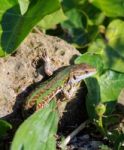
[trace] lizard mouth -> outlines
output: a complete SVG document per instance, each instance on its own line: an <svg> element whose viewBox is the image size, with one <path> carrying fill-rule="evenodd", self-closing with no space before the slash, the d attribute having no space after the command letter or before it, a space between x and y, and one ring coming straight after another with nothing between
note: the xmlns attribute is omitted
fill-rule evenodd
<svg viewBox="0 0 124 150"><path fill-rule="evenodd" d="M95 72L91 72L89 73L88 73L84 75L84 74L79 76L75 76L75 80L74 81L75 83L80 81L93 75L97 73Z"/></svg>

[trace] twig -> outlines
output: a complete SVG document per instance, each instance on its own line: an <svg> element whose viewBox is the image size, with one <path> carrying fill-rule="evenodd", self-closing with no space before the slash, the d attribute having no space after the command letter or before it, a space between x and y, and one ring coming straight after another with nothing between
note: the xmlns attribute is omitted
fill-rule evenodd
<svg viewBox="0 0 124 150"><path fill-rule="evenodd" d="M73 137L77 135L81 130L85 128L86 124L89 124L89 120L86 121L81 124L80 125L79 127L75 129L72 133L70 133L60 145L60 148L64 148L70 141Z"/></svg>
<svg viewBox="0 0 124 150"><path fill-rule="evenodd" d="M42 32L36 27L33 28L35 31L36 32L41 35L42 35Z"/></svg>

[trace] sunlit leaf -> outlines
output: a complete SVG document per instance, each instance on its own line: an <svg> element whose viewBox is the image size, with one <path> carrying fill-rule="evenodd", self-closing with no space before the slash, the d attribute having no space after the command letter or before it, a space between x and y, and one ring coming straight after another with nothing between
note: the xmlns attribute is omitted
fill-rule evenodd
<svg viewBox="0 0 124 150"><path fill-rule="evenodd" d="M118 16L122 16L123 18L124 14L124 1L122 0L90 0L90 2L94 4L94 5L100 9L108 16L117 17Z"/></svg>
<svg viewBox="0 0 124 150"><path fill-rule="evenodd" d="M31 1L27 11L22 15L20 9L19 3L14 1L13 3L9 0L5 0L4 3L1 0L0 3L1 8L0 11L0 22L1 20L0 29L0 51L0 56L4 56L11 53L15 50L28 34L31 30L42 18L51 13L55 11L60 8L60 5L58 0L48 0L46 4L46 1L44 0L39 0ZM25 11L27 9L26 7ZM53 4L54 2L54 6Z"/></svg>
<svg viewBox="0 0 124 150"><path fill-rule="evenodd" d="M28 9L29 3L30 5L30 0L18 0L20 7L21 13L23 16Z"/></svg>
<svg viewBox="0 0 124 150"><path fill-rule="evenodd" d="M19 149L28 150L55 150L56 148L56 140L55 135L57 130L58 120L58 116L56 108L55 101L52 101L48 106L43 109L42 109L37 112L36 112L32 115L25 121L24 122L19 128L16 133L16 134L12 143L11 150L21 150Z"/></svg>
<svg viewBox="0 0 124 150"><path fill-rule="evenodd" d="M75 61L76 64L86 63L91 65L97 68L100 73L103 69L103 61L101 55L99 54L94 53L90 52L91 53L88 52L78 57Z"/></svg>
<svg viewBox="0 0 124 150"><path fill-rule="evenodd" d="M105 103L109 104L110 102L111 107L107 108L113 110L113 106L111 104L113 104L113 102L117 102L117 99L120 92L123 87L124 89L124 74L112 71L106 71L105 73L100 76L96 75L96 78L89 78L85 80L88 89L88 93L86 103L87 109L90 117L93 118L94 118L96 114L95 111L95 106L101 102L101 103Z"/></svg>
<svg viewBox="0 0 124 150"><path fill-rule="evenodd" d="M45 16L38 24L38 26L42 28L43 29L48 29L53 27L57 24L67 19L67 18L64 14L62 10L63 9L60 9L56 11L55 12L50 14L50 15Z"/></svg>

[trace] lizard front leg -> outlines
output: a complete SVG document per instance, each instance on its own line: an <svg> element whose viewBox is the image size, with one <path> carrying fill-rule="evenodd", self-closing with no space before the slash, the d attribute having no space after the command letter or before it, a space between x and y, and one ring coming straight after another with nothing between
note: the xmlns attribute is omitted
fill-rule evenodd
<svg viewBox="0 0 124 150"><path fill-rule="evenodd" d="M78 81L79 82L75 82L77 81L77 77L76 79L74 75L70 75L70 77L66 85L62 90L62 91L64 95L67 99L71 99L75 94L77 90L77 86L78 87L80 82Z"/></svg>
<svg viewBox="0 0 124 150"><path fill-rule="evenodd" d="M79 84L72 84L67 86L69 86L69 88L68 90L65 86L64 90L63 88L62 91L66 99L71 100L69 99L73 98L76 93L78 85Z"/></svg>
<svg viewBox="0 0 124 150"><path fill-rule="evenodd" d="M50 76L53 74L54 69L51 61L49 57L48 56L47 52L45 51L43 51L42 56L42 58L44 62L44 70L47 75Z"/></svg>

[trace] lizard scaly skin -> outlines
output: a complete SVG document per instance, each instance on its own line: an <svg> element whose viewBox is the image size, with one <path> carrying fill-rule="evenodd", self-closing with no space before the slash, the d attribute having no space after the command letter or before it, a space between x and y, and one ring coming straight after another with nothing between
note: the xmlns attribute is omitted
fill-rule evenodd
<svg viewBox="0 0 124 150"><path fill-rule="evenodd" d="M36 105L36 110L41 109L39 108L44 108L58 93L65 90L67 86L73 87L73 84L77 83L86 78L90 76L91 76L96 73L96 69L93 67L87 64L78 64L76 65L72 65L68 66L61 71L62 72L57 73L57 74L46 81L40 84L28 97L25 105L25 109L29 109L35 105ZM67 94L67 90L65 93Z"/></svg>

